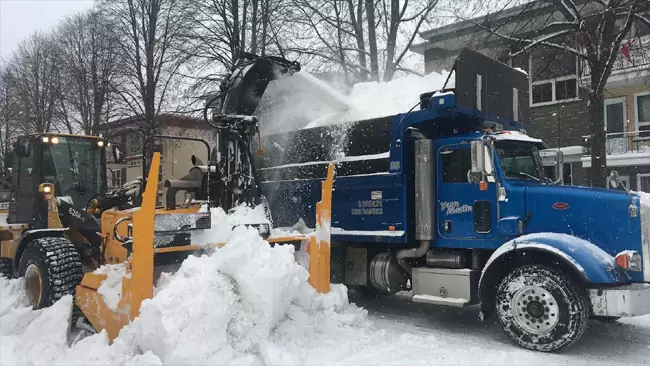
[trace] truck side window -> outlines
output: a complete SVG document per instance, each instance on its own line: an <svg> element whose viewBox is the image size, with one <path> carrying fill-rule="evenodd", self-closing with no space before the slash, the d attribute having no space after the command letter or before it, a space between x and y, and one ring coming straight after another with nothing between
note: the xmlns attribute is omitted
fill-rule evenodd
<svg viewBox="0 0 650 366"><path fill-rule="evenodd" d="M471 167L471 150L466 148L464 149L456 149L441 152L442 178L442 183L468 183L467 174Z"/></svg>

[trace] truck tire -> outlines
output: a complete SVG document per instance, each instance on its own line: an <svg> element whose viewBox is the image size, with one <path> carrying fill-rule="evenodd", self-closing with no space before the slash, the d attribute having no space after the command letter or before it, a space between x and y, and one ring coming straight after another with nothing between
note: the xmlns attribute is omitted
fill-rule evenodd
<svg viewBox="0 0 650 366"><path fill-rule="evenodd" d="M0 276L4 276L4 277L9 279L12 278L13 273L12 264L12 260L8 258L0 258Z"/></svg>
<svg viewBox="0 0 650 366"><path fill-rule="evenodd" d="M34 309L49 307L66 295L72 295L74 299L76 285L80 283L83 275L80 256L74 245L67 239L60 237L36 238L29 243L20 257L17 276L25 278L25 286L28 298Z"/></svg>
<svg viewBox="0 0 650 366"><path fill-rule="evenodd" d="M522 347L533 350L547 352L556 351L571 345L579 339L584 333L589 320L590 310L585 293L568 277L556 269L541 265L526 265L515 269L506 276L498 285L495 305L499 321L506 334L514 341Z"/></svg>

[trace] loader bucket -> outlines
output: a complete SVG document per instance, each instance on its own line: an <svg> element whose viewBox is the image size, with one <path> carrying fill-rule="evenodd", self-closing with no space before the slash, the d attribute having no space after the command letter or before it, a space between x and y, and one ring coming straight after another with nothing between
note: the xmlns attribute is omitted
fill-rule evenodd
<svg viewBox="0 0 650 366"><path fill-rule="evenodd" d="M140 306L144 300L153 297L154 277L154 254L176 251L192 251L225 245L225 243L219 243L160 248L154 248L154 226L160 154L154 153L141 207L133 216L133 245L131 254L126 262L126 273L121 279L121 296L116 309L110 308L98 290L108 276L105 274L93 272L85 274L80 284L76 289L76 304L97 332L106 329L110 341L115 339L122 328L139 315ZM331 204L334 173L334 164L329 165L327 178L322 184L322 197L316 208L316 229L313 235L268 238L268 243L302 242L306 244L310 259L309 264L310 284L320 293L330 292L330 236Z"/></svg>

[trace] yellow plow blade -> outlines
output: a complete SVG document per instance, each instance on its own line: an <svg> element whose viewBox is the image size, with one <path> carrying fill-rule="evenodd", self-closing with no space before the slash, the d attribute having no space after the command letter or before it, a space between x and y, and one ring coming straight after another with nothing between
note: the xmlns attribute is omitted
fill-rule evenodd
<svg viewBox="0 0 650 366"><path fill-rule="evenodd" d="M154 226L158 181L160 154L154 152L141 207L133 216L133 246L131 255L127 261L127 273L121 280L121 297L116 310L111 309L97 290L106 278L107 274L86 273L81 282L76 288L76 304L97 331L106 330L110 341L114 340L122 328L139 315L139 311L143 301L153 296L154 278L154 254L182 251L191 251L222 246L226 243L217 243L209 245L195 245L161 248L154 248ZM319 293L326 293L330 291L331 202L334 176L334 165L330 163L326 180L322 184L322 196L316 207L316 226L315 235L307 236L269 238L267 242L276 243L300 241L308 245L307 250L310 256L309 267L310 283Z"/></svg>

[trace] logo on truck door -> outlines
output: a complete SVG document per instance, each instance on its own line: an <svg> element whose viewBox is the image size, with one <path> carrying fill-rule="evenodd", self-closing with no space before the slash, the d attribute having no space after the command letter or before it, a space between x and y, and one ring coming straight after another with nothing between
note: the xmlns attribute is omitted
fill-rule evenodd
<svg viewBox="0 0 650 366"><path fill-rule="evenodd" d="M473 210L472 206L465 204L461 205L459 201L452 201L448 202L444 201L440 201L440 206L441 212L447 215L453 215L465 213L472 212Z"/></svg>

